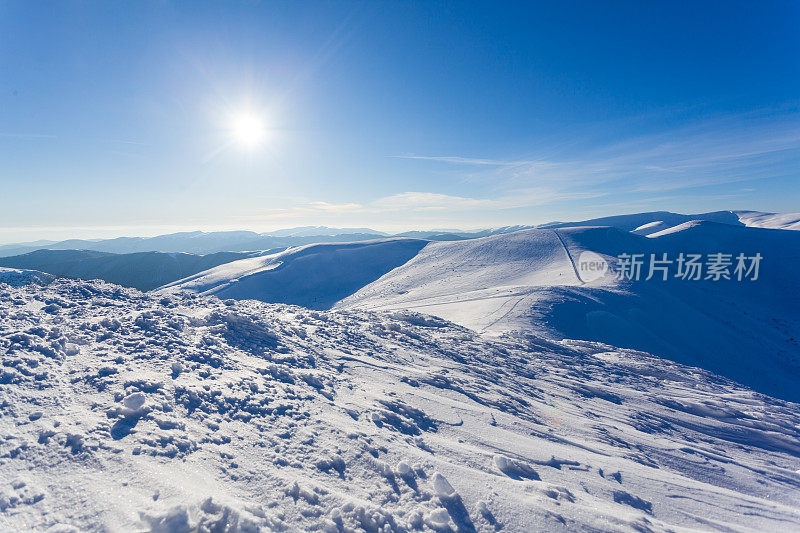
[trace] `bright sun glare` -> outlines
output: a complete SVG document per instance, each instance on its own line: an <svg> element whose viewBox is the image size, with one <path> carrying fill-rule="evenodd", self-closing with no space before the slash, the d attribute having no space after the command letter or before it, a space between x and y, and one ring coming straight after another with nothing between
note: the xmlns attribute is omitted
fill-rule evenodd
<svg viewBox="0 0 800 533"><path fill-rule="evenodd" d="M253 148L261 144L264 140L266 136L266 132L263 120L260 117L250 113L242 113L233 118L231 130L233 138L238 144L247 148Z"/></svg>

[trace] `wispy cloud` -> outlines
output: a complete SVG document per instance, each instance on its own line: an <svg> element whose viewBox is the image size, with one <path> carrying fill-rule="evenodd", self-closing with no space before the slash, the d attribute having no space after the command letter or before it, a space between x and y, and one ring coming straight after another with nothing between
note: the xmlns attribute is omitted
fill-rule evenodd
<svg viewBox="0 0 800 533"><path fill-rule="evenodd" d="M359 224L369 223L417 226L489 226L516 223L533 223L556 219L588 218L615 213L667 209L680 210L681 206L710 210L730 207L730 202L745 204L754 188L748 183L780 177L800 167L790 162L800 162L800 120L792 114L776 119L760 117L729 117L653 134L637 136L594 145L583 151L564 152L563 146L549 154L544 150L514 158L495 158L476 155L432 155L404 154L391 157L431 165L436 176L441 176L441 165L446 167L456 183L431 180L431 189L409 187L375 198L351 202L323 201L319 198L291 198L269 209L236 217L241 221L278 224L297 223Z"/></svg>
<svg viewBox="0 0 800 533"><path fill-rule="evenodd" d="M541 151L533 157L509 159L486 158L461 155L403 155L391 157L453 164L456 173L473 182L491 183L496 191L511 191L528 188L548 188L557 193L588 191L611 193L621 191L649 192L687 189L784 176L790 163L800 161L800 119L795 113L779 117L750 115L723 117L655 134L637 136L598 145L570 156L550 154Z"/></svg>
<svg viewBox="0 0 800 533"><path fill-rule="evenodd" d="M449 163L471 165L504 166L508 166L521 165L533 163L533 161L508 161L504 160L454 156L431 156L409 155L397 155L392 157L402 159L434 161Z"/></svg>
<svg viewBox="0 0 800 533"><path fill-rule="evenodd" d="M53 139L57 136L48 134L26 133L18 133L0 132L0 138L25 139L33 140L38 139Z"/></svg>
<svg viewBox="0 0 800 533"><path fill-rule="evenodd" d="M344 216L377 215L414 215L422 213L463 214L476 211L486 213L532 207L567 200L599 198L605 193L585 192L561 193L546 189L529 188L515 191L511 194L488 198L480 198L419 191L408 191L382 197L364 204L354 203L332 203L321 201L304 201L288 207L275 207L256 214L238 215L236 219L249 222L306 219L332 219Z"/></svg>
<svg viewBox="0 0 800 533"><path fill-rule="evenodd" d="M510 194L484 199L425 192L405 192L381 198L371 204L385 210L451 210L494 209L512 209L536 206L563 200L596 198L605 194L596 192L559 192L543 188L531 188L514 191Z"/></svg>

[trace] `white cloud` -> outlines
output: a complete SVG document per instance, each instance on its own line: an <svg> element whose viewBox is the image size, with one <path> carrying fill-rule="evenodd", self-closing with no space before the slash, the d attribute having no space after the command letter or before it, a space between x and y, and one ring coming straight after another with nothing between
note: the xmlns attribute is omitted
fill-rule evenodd
<svg viewBox="0 0 800 533"><path fill-rule="evenodd" d="M531 163L531 161L520 161L514 162L495 159L489 159L469 157L451 156L429 156L408 155L392 156L392 157L401 159L422 160L435 161L449 163L471 165L505 166L516 164L520 165L523 164Z"/></svg>
<svg viewBox="0 0 800 533"><path fill-rule="evenodd" d="M426 192L406 192L385 197L375 201L371 205L390 210L452 210L495 209L511 209L537 206L561 200L596 198L605 194L594 192L560 192L543 188L529 188L512 191L499 197L483 199Z"/></svg>
<svg viewBox="0 0 800 533"><path fill-rule="evenodd" d="M427 192L405 192L378 199L371 204L382 209L398 210L407 209L448 209L459 208L496 207L494 200L472 198Z"/></svg>

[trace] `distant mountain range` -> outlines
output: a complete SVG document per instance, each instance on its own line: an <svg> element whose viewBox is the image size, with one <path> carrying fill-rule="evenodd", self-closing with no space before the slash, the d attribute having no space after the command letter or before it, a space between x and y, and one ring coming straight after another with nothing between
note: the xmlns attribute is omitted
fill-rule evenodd
<svg viewBox="0 0 800 533"><path fill-rule="evenodd" d="M731 226L788 229L800 229L800 214L779 214L748 211L723 211L687 215L661 211L614 216L573 222L555 222L536 226L520 225L473 231L442 230L410 231L391 236L368 228L332 228L324 226L307 226L262 233L247 231L204 232L199 231L176 233L152 237L126 237L97 240L40 241L0 246L0 267L37 270L58 276L85 279L99 279L147 291L241 259L264 257L287 249L327 243L357 243L385 239L403 238L421 241L460 241L535 229L550 229L572 227L608 226L643 236L655 236L688 222L699 221L719 223ZM357 253L346 248L337 248L337 279L328 279L334 272L309 272L303 275L303 286L317 282L332 287L340 283L355 290L401 264L399 255L385 258L369 272L361 271L354 277L347 273L359 265L341 266L373 247L359 248ZM322 305L319 295L324 292L316 288L315 304L304 300L303 304L312 307ZM335 294L342 298L351 294L344 289L335 289ZM275 298L285 290L275 286L270 292ZM290 250L286 258L298 256L295 250ZM230 289L240 297L243 289ZM335 300L322 298L325 303L332 304ZM379 246L383 251L392 247Z"/></svg>
<svg viewBox="0 0 800 533"><path fill-rule="evenodd" d="M283 230L274 234L258 233L250 231L194 232L183 232L150 237L124 237L96 240L73 239L49 243L45 242L25 243L0 246L0 257L19 255L40 249L59 250L86 250L121 254L128 253L157 251L164 252L180 252L196 254L209 254L224 251L253 251L287 247L318 242L331 242L343 240L349 242L372 239L383 234L370 230L336 230L331 228L317 227L313 228L296 228L292 230Z"/></svg>
<svg viewBox="0 0 800 533"><path fill-rule="evenodd" d="M151 237L123 237L108 239L72 239L60 241L41 241L0 245L0 258L25 254L37 250L84 250L120 254L142 252L179 252L195 254L209 254L224 251L257 251L328 242L357 242L382 237L407 237L431 240L461 240L526 229L534 226L513 226L469 232L425 231L412 231L391 235L367 228L331 228L323 226L308 226L263 233L243 231L204 232L200 231L175 233Z"/></svg>
<svg viewBox="0 0 800 533"><path fill-rule="evenodd" d="M751 211L723 211L687 215L661 211L607 217L571 222L554 222L536 225L518 225L471 231L447 230L417 230L391 234L367 228L334 228L323 226L306 226L261 233L249 231L231 231L209 232L198 231L167 234L153 237L121 237L109 239L73 239L58 241L41 241L0 245L0 257L16 256L43 249L52 250L85 250L121 254L141 252L180 252L194 254L209 254L225 251L233 252L258 251L329 242L356 242L383 237L405 237L439 241L453 241L477 238L536 228L552 228L576 226L610 226L640 234L646 235L693 220L702 220L732 225L795 230L800 229L800 213L780 214Z"/></svg>

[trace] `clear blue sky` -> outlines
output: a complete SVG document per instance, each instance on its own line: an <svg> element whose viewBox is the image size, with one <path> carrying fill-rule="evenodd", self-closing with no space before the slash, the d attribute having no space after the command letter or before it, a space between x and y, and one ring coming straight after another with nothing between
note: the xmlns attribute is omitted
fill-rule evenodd
<svg viewBox="0 0 800 533"><path fill-rule="evenodd" d="M313 224L384 229L475 227L544 222L649 210L696 212L723 209L800 211L800 2L759 2L521 2L48 2L4 1L0 3L0 241L161 233L190 229L266 229ZM266 125L267 139L253 149L231 139L231 118L246 112Z"/></svg>

